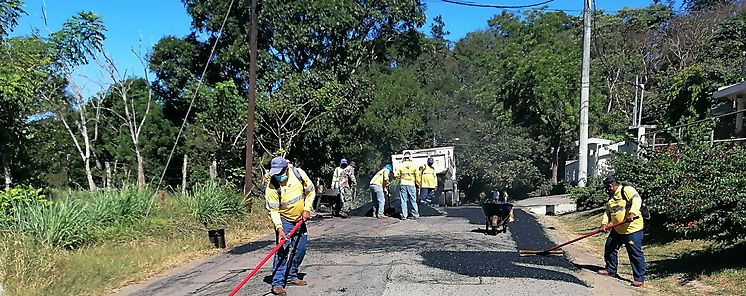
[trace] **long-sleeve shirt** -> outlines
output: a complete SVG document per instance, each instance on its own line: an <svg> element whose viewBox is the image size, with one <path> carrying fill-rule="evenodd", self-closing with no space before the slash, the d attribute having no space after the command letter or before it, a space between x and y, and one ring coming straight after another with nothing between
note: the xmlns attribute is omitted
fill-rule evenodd
<svg viewBox="0 0 746 296"><path fill-rule="evenodd" d="M394 177L400 181L400 185L409 186L416 186L416 177L418 168L410 161L404 161L394 169Z"/></svg>
<svg viewBox="0 0 746 296"><path fill-rule="evenodd" d="M630 234L643 229L644 225L640 209L642 204L642 199L636 190L630 186L623 186L619 185L615 193L606 203L606 211L602 218L602 225L615 224L625 220L627 213L632 213L639 217L630 223L623 224L614 228L615 231L620 234ZM622 193L622 189L624 189L624 196Z"/></svg>
<svg viewBox="0 0 746 296"><path fill-rule="evenodd" d="M374 175L370 182L370 185L376 185L384 187L388 186L389 182L390 182L389 177L390 172L387 168L383 168Z"/></svg>
<svg viewBox="0 0 746 296"><path fill-rule="evenodd" d="M416 182L420 188L427 188L432 189L437 188L437 176L434 168L428 165L423 166L423 170L418 173Z"/></svg>
<svg viewBox="0 0 746 296"><path fill-rule="evenodd" d="M293 223L301 218L303 211L312 211L313 207L313 203L316 195L313 183L304 171L298 168L289 168L288 173L288 178L284 184L274 180L270 182L265 192L266 207L275 229L282 228L282 218ZM296 177L294 170L299 174L303 181ZM275 186L279 186L279 189Z"/></svg>
<svg viewBox="0 0 746 296"><path fill-rule="evenodd" d="M357 184L357 180L356 180L354 167L350 166L348 166L342 170L339 181L338 181L340 189L341 188L346 188L355 187Z"/></svg>

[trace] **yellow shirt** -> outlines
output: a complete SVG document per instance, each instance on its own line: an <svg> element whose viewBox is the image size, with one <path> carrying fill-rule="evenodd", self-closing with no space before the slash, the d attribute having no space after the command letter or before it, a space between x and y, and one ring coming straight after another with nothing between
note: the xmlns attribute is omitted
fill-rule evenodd
<svg viewBox="0 0 746 296"><path fill-rule="evenodd" d="M643 219L640 210L642 203L642 199L636 190L630 186L623 186L619 185L612 198L609 199L606 204L606 211L602 219L602 225L615 224L625 220L626 213L632 213L639 217L632 222L623 224L614 228L615 231L620 234L631 234L644 228ZM625 196L629 201L625 200L622 194L622 188L624 188Z"/></svg>
<svg viewBox="0 0 746 296"><path fill-rule="evenodd" d="M394 175L396 179L400 180L400 185L405 185L416 186L416 177L418 172L418 168L410 161L404 161L398 166L394 170Z"/></svg>
<svg viewBox="0 0 746 296"><path fill-rule="evenodd" d="M390 172L388 169L384 168L377 172L371 180L370 185L378 185L383 187L386 186L389 181L389 176Z"/></svg>
<svg viewBox="0 0 746 296"><path fill-rule="evenodd" d="M294 222L299 220L303 211L312 211L315 194L314 186L311 180L303 170L296 168L302 179L305 180L306 187L303 186L303 182L296 177L292 167L288 169L288 178L285 183L280 185L281 196L279 195L275 185L277 181L269 183L265 192L266 208L269 212L270 217L276 229L282 228L281 217L291 222Z"/></svg>
<svg viewBox="0 0 746 296"><path fill-rule="evenodd" d="M417 183L420 188L431 188L429 189L437 188L437 177L436 173L434 169L428 165L425 165L423 170L417 175Z"/></svg>

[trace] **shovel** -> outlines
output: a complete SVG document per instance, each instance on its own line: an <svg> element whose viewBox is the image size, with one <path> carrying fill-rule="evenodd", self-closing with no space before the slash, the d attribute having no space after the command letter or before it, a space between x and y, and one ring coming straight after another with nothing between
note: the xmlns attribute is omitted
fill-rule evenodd
<svg viewBox="0 0 746 296"><path fill-rule="evenodd" d="M604 231L598 228L598 230L592 231L572 240L556 245L548 249L544 250L519 250L519 256L530 256L534 255L549 256L560 256L563 254L560 248L578 241L589 237L597 234ZM627 219L607 227L609 229L631 222L639 217L635 217L632 219Z"/></svg>

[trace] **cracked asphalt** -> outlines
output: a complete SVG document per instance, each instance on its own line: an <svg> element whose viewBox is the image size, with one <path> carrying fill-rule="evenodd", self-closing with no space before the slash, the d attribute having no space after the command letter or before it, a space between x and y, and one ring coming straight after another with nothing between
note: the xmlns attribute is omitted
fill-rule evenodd
<svg viewBox="0 0 746 296"><path fill-rule="evenodd" d="M516 210L516 221L508 226L508 232L495 235L484 235L484 215L479 207L446 208L446 216L427 216L415 221L392 219L379 220L369 217L355 217L348 219L323 219L309 221L309 249L300 271L310 285L303 287L288 287L288 295L488 295L533 295L550 293L556 295L592 295L594 290L580 277L580 271L564 257L519 257L516 249L543 249L555 245L546 235L541 225L529 214ZM116 295L227 295L269 251L275 240L268 236L259 240L227 252L181 268L150 282L126 288ZM239 295L269 295L270 261L244 286Z"/></svg>

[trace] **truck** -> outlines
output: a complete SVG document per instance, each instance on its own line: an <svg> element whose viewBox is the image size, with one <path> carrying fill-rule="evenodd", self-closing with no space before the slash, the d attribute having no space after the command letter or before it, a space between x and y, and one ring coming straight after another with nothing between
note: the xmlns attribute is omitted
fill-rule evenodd
<svg viewBox="0 0 746 296"><path fill-rule="evenodd" d="M456 162L454 152L454 147L437 147L427 149L405 150L411 152L412 162L418 167L427 165L427 158L432 157L434 161L433 166L436 172L438 179L438 187L436 190L436 200L439 205L444 206L457 206L460 204L457 177ZM396 154L391 156L392 165L395 171L401 165L403 158L403 154Z"/></svg>

